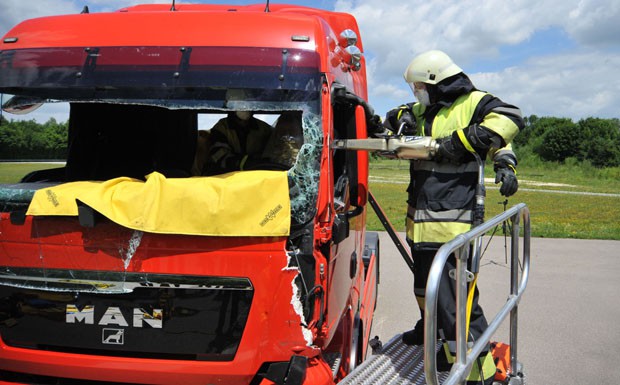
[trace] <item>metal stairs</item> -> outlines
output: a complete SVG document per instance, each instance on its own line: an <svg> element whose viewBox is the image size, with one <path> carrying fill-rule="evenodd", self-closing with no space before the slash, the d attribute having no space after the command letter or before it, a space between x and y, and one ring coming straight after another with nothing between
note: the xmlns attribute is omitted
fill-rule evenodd
<svg viewBox="0 0 620 385"><path fill-rule="evenodd" d="M423 346L409 346L402 343L400 333L380 348L379 352L375 353L361 364L345 378L338 383L345 385L426 385L424 372L423 353ZM441 384L448 376L449 372L440 372L438 376ZM438 341L436 351L442 346Z"/></svg>

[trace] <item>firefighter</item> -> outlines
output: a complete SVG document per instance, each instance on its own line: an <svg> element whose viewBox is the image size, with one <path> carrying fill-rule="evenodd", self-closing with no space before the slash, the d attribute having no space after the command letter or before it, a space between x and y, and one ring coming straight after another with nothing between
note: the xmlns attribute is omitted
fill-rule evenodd
<svg viewBox="0 0 620 385"><path fill-rule="evenodd" d="M209 136L206 161L204 166L203 175L212 175L235 171L251 169L255 165L263 163L262 155L272 132L272 126L254 117L251 111L236 111L233 113L229 113L226 118L220 119L213 127Z"/></svg>
<svg viewBox="0 0 620 385"><path fill-rule="evenodd" d="M409 126L417 135L434 137L439 144L437 155L431 160L412 160L410 164L410 183L408 187L408 207L406 221L406 235L414 260L414 294L423 315L424 297L427 278L434 256L441 245L458 235L471 229L475 200L475 191L478 180L478 166L476 155L483 161L487 158L493 160L496 176L495 183L501 183L500 194L509 197L519 189L516 174L517 159L509 144L524 125L519 109L486 92L477 90L466 74L444 52L433 50L421 54L413 59L406 69L404 76L418 102L403 105L388 112L384 121L387 128L395 131L399 128ZM444 270L438 294L438 329L448 342L445 349L440 350L437 359L439 370L447 370L454 359L455 326L456 322L455 282L447 273L457 265L452 254ZM474 364L467 384L492 384L496 368L487 347ZM476 289L471 313L469 341L475 340L486 330L487 322L478 301L478 294ZM424 321L420 319L413 330L403 333L402 340L407 345L423 345Z"/></svg>

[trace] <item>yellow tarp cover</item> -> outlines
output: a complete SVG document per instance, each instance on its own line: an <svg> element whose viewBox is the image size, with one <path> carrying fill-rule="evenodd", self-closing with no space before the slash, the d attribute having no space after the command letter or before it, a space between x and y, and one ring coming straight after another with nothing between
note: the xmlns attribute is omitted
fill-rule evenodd
<svg viewBox="0 0 620 385"><path fill-rule="evenodd" d="M26 215L61 215L78 216L77 199L116 223L132 229L155 233L224 236L284 236L290 233L290 201L287 175L286 171L247 171L230 173L212 177L174 178L167 179L161 173L153 172L146 177L146 182L126 177L117 178L102 182L73 182L39 190L35 194Z"/></svg>

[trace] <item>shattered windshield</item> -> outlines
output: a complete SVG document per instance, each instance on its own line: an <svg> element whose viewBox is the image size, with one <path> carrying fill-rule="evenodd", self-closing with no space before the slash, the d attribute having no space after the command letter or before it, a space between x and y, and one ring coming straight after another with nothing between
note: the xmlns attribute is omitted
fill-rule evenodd
<svg viewBox="0 0 620 385"><path fill-rule="evenodd" d="M313 51L252 47L102 47L77 48L70 47L0 51L0 92L5 94L3 108L5 112L22 114L35 109L40 103L58 102L67 107L69 125L67 162L62 174L46 175L37 180L36 176L22 182L60 182L86 180L105 180L120 176L141 178L150 170L172 170L170 176L207 176L205 165L196 162L202 137L213 148L215 128L220 121L238 119L246 112L261 121L269 135L263 135L264 147L256 150L262 163L254 165L243 159L234 160L243 168L268 169L287 170L291 203L291 219L293 224L305 223L313 218L318 192L319 164L323 140L320 105L321 80L318 55ZM3 187L0 196L5 207L26 200L30 187L23 184ZM249 150L258 139L248 135L244 150ZM217 160L227 167L233 160ZM16 95L7 101L7 94Z"/></svg>

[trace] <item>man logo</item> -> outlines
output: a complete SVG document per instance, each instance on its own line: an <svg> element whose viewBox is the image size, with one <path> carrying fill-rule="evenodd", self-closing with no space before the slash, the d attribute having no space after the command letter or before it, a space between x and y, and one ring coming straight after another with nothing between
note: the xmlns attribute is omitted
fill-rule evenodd
<svg viewBox="0 0 620 385"><path fill-rule="evenodd" d="M102 328L102 344L109 344L124 345L124 330L122 329Z"/></svg>
<svg viewBox="0 0 620 385"><path fill-rule="evenodd" d="M146 310L142 308L133 308L131 315L126 309L124 315L119 307L108 307L98 320L95 319L95 306L91 305L84 306L81 310L74 304L66 304L66 323L79 323L87 325L97 324L103 326L130 327L129 319L131 322L131 326L137 328L141 328L145 326L158 329L163 328L163 309L153 309L150 313Z"/></svg>

